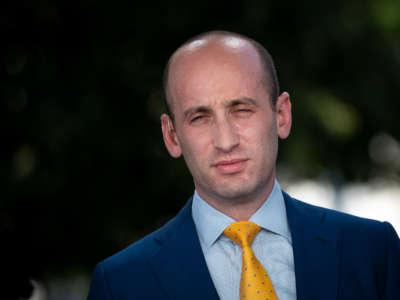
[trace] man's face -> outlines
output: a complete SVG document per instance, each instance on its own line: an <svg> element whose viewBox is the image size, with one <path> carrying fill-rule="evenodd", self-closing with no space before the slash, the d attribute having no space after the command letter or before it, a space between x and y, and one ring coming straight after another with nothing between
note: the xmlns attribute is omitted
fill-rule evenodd
<svg viewBox="0 0 400 300"><path fill-rule="evenodd" d="M177 57L171 67L169 85L169 93L173 100L172 107L175 118L174 123L175 147L171 153L174 157L182 154L193 177L195 186L199 194L205 199L220 199L224 201L237 201L257 195L272 186L275 175L275 165L277 153L278 131L277 113L272 109L268 94L262 82L262 72L256 52L248 47L241 51L232 51L216 46L196 53L189 52Z"/></svg>

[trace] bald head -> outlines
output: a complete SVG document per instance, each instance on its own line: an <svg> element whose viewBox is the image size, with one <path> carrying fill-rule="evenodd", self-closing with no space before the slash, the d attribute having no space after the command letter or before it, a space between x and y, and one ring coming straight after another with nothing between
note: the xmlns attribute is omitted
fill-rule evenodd
<svg viewBox="0 0 400 300"><path fill-rule="evenodd" d="M174 95L177 91L176 87L181 86L181 82L187 79L188 75L199 72L208 72L214 75L217 68L227 68L232 65L232 60L236 60L236 67L245 69L252 78L264 87L268 95L273 109L279 94L279 85L274 65L271 57L265 48L255 41L247 37L234 33L223 31L211 31L199 35L189 40L176 50L170 58L164 70L164 97L167 111L171 118L174 119ZM235 70L233 69L226 74L234 74ZM197 85L204 89L204 83ZM208 86L215 83L209 82Z"/></svg>

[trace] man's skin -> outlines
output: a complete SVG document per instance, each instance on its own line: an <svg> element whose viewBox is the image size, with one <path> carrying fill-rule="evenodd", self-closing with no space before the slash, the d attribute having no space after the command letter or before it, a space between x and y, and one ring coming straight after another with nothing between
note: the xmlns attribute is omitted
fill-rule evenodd
<svg viewBox="0 0 400 300"><path fill-rule="evenodd" d="M248 220L265 201L273 188L276 170L275 166L278 148L278 138L284 139L289 135L291 126L291 105L288 92L282 93L273 105L265 84L265 74L258 53L251 43L239 37L227 35L212 35L192 42L182 47L174 53L170 65L167 90L169 105L173 115L173 119L165 113L161 117L163 138L170 155L176 158L182 154L193 177L195 187L199 195L213 207L236 220Z"/></svg>

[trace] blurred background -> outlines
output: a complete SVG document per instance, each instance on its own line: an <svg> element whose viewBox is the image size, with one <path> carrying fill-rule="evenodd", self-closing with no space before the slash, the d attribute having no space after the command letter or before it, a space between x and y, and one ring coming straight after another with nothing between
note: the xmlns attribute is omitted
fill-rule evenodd
<svg viewBox="0 0 400 300"><path fill-rule="evenodd" d="M294 125L290 138L280 144L278 170L280 183L293 196L308 202L349 212L360 216L390 221L400 232L400 126L398 115L400 111L399 90L400 66L400 2L396 0L339 1L317 0L277 1L235 0L224 2L154 1L72 1L26 0L3 2L0 11L0 123L1 142L0 179L0 206L1 262L5 285L3 299L64 300L85 299L92 271L96 263L154 230L176 214L193 192L191 178L183 161L170 158L162 143L159 118L163 110L161 81L164 64L175 49L194 34L216 29L235 31L249 36L262 43L274 57L283 90L290 92L293 103Z"/></svg>

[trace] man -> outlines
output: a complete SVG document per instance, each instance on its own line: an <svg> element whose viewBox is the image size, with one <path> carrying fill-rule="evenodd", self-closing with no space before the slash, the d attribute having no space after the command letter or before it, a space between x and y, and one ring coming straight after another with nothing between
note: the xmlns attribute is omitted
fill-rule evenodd
<svg viewBox="0 0 400 300"><path fill-rule="evenodd" d="M288 137L291 126L291 104L288 93L279 94L279 86L272 60L267 51L255 41L237 34L217 31L203 34L188 41L173 54L167 65L165 75L165 92L169 114L162 115L161 122L164 141L170 155L176 157L183 156L193 177L195 193L178 215L160 229L99 264L95 269L88 300L163 299L289 299L400 299L400 242L391 224L364 219L309 205L294 199L281 191L275 177L278 140Z"/></svg>

